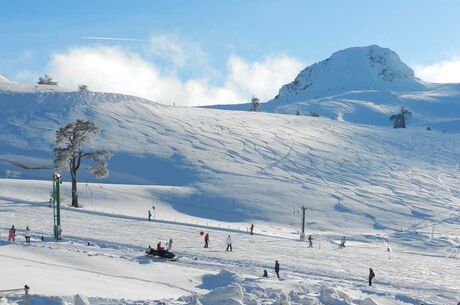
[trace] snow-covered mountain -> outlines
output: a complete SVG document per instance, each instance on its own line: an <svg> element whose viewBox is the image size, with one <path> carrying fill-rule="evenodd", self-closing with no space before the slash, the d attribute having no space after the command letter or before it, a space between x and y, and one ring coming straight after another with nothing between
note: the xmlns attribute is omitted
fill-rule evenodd
<svg viewBox="0 0 460 305"><path fill-rule="evenodd" d="M335 52L330 58L312 65L301 71L294 81L283 86L275 98L261 105L262 111L292 114L299 113L305 115L316 113L322 116L349 122L379 126L392 126L388 116L397 112L400 107L404 106L414 113L411 125L453 132L460 132L460 84L437 84L427 83L415 77L413 70L404 63L394 51L374 45L365 47L355 47ZM211 108L242 110L250 109L248 104L215 106Z"/></svg>
<svg viewBox="0 0 460 305"><path fill-rule="evenodd" d="M220 220L241 222L250 220L269 221L288 224L298 220L292 213L302 205L309 205L310 228L320 230L338 230L342 227L376 229L414 224L422 217L436 221L440 212L458 205L456 187L458 183L457 173L460 156L460 140L458 135L418 129L398 130L349 124L327 119L264 113L238 112L164 106L144 99L119 94L67 91L55 86L33 86L9 84L0 86L0 173L6 177L47 179L51 176L55 130L77 118L93 119L102 130L95 145L110 150L114 155L110 163L111 176L103 182L139 184L152 184L185 188L180 191L163 192L154 198L185 215ZM81 169L80 177L81 181L95 181Z"/></svg>

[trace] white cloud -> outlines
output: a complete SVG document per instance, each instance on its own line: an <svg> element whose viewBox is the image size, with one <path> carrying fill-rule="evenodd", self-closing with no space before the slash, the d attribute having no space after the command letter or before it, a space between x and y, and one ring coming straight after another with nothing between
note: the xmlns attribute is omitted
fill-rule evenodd
<svg viewBox="0 0 460 305"><path fill-rule="evenodd" d="M207 55L198 45L171 36L163 35L152 36L149 42L148 51L149 54L159 59L170 61L175 67L180 68L189 65L199 64L206 65L207 63Z"/></svg>
<svg viewBox="0 0 460 305"><path fill-rule="evenodd" d="M268 56L257 62L249 62L240 57L233 56L228 59L224 80L220 85L214 85L209 78L208 67L205 54L199 48L189 49L190 45L182 44L165 36L154 38L151 42L155 45L151 49L153 55L169 59L177 70L186 65L188 60L199 57L202 62L200 66L202 70L201 76L189 79L180 79L175 71L165 72L155 62L149 61L137 53L133 53L119 47L97 46L73 48L65 52L54 54L49 65L49 74L58 81L61 86L75 88L82 83L87 84L93 90L128 94L142 97L165 104L191 105L229 104L247 102L253 94L264 101L275 96L279 88L284 84L293 80L303 67L302 62L286 55Z"/></svg>
<svg viewBox="0 0 460 305"><path fill-rule="evenodd" d="M430 65L421 65L415 66L415 74L424 81L440 83L460 83L460 57L453 57L453 58Z"/></svg>

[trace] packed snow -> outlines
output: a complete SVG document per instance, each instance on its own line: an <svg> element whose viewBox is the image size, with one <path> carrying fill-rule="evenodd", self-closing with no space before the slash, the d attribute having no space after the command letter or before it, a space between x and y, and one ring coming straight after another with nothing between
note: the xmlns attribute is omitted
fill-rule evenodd
<svg viewBox="0 0 460 305"><path fill-rule="evenodd" d="M54 86L22 85L0 80L0 172L5 176L0 181L0 291L30 285L32 304L299 304L457 304L459 294L460 207L458 185L460 139L457 134L419 128L402 130L346 123L331 119L271 113L257 113L163 106L147 100L126 95L92 92L74 92ZM110 177L98 182L81 168L79 175L79 196L81 208L70 208L70 188L68 176L64 171L62 220L64 239L58 242L52 239L53 212L49 206L55 130L77 118L93 120L102 132L93 139L95 147L109 150L115 155L109 163ZM165 244L172 237L176 261L145 257L144 249L161 241ZM307 207L306 234L313 236L313 248L299 238L302 206ZM432 102L439 97L432 92L404 93L404 98ZM6 304L23 304L23 295L15 294L0 300ZM390 114L384 105L363 100L369 109ZM389 77L409 79L413 76L405 67ZM8 242L8 230L14 223L18 234L16 242ZM32 244L26 244L23 236L26 225L32 229ZM368 287L367 279L370 266L376 271L374 286ZM210 249L204 249L201 232L210 233ZM273 270L275 259L281 263L281 279L277 279ZM228 234L233 242L233 252L225 251ZM341 107L341 103L331 99L328 108ZM147 221L147 210L155 211L152 221ZM343 235L347 240L345 249L338 246ZM250 235L247 228L253 223L256 235ZM357 98L343 97L353 105ZM343 94L360 96L361 91ZM265 268L269 278L261 277Z"/></svg>

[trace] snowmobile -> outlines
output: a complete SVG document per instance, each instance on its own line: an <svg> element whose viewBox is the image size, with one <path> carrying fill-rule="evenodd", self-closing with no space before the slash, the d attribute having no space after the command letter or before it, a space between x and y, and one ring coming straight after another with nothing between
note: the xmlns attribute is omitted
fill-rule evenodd
<svg viewBox="0 0 460 305"><path fill-rule="evenodd" d="M156 256L168 259L173 259L175 256L175 254L167 250L165 250L159 251L153 248L149 247L150 248L147 248L145 252L147 256Z"/></svg>

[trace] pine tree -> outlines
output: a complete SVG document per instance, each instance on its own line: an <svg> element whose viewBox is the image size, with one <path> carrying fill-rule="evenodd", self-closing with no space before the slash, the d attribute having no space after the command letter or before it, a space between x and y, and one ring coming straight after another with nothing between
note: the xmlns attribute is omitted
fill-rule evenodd
<svg viewBox="0 0 460 305"><path fill-rule="evenodd" d="M251 106L250 111L259 112L260 110L260 104L259 99L253 96L251 100Z"/></svg>
<svg viewBox="0 0 460 305"><path fill-rule="evenodd" d="M94 174L98 179L108 176L107 162L111 155L107 150L84 151L81 146L84 145L91 145L90 136L92 134L97 134L99 130L94 122L77 119L76 121L68 124L67 126L59 128L56 132L56 147L54 151L56 158L54 162L56 168L64 168L68 166L72 181L72 206L78 207L77 180L77 172L80 167L82 158L91 159L95 162L94 166L88 168L88 171Z"/></svg>
<svg viewBox="0 0 460 305"><path fill-rule="evenodd" d="M404 107L401 107L401 109L399 113L391 116L390 119L393 123L393 128L406 128L406 123L407 119L412 117L412 112L411 112Z"/></svg>

